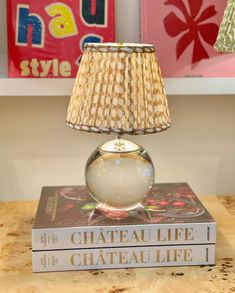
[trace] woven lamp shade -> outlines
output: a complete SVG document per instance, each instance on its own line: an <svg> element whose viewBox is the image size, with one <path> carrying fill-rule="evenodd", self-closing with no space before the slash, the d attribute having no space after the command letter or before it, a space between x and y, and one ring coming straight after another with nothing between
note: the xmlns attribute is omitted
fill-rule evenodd
<svg viewBox="0 0 235 293"><path fill-rule="evenodd" d="M228 0L228 1L224 14L223 19L221 24L216 42L214 45L215 50L219 52L235 52L235 0Z"/></svg>
<svg viewBox="0 0 235 293"><path fill-rule="evenodd" d="M138 134L155 133L167 129L171 125L166 95L158 62L156 58L154 45L104 43L102 44L86 44L82 59L75 82L68 109L66 123L74 129L97 133Z"/></svg>

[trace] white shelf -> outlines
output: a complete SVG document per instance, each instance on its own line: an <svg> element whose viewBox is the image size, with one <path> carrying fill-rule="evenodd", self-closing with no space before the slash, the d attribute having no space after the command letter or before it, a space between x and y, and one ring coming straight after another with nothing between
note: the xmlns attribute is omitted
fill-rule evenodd
<svg viewBox="0 0 235 293"><path fill-rule="evenodd" d="M0 96L70 96L74 82L74 78L64 79L24 79L8 78L0 78ZM166 91L167 95L222 95L220 94L230 95L235 94L235 78L175 78L169 79L165 79Z"/></svg>
<svg viewBox="0 0 235 293"><path fill-rule="evenodd" d="M67 79L40 79L32 78L28 79L4 78L0 78L0 96L68 96L71 94L74 81L75 80L71 78Z"/></svg>
<svg viewBox="0 0 235 293"><path fill-rule="evenodd" d="M7 58L6 53L0 54L0 96L4 97L11 96L70 96L74 82L74 78L67 78L63 79L59 78L39 79L35 78L7 78ZM235 94L235 78L165 78L165 85L167 95L229 95Z"/></svg>
<svg viewBox="0 0 235 293"><path fill-rule="evenodd" d="M235 78L166 78L165 83L166 91L167 95L231 95L235 94Z"/></svg>

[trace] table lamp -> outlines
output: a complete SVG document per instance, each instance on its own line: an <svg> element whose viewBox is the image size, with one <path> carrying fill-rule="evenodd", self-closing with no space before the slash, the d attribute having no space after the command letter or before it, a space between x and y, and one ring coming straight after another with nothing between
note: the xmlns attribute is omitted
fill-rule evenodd
<svg viewBox="0 0 235 293"><path fill-rule="evenodd" d="M85 178L88 189L91 195L103 208L119 210L131 210L139 206L153 185L155 175L152 160L144 148L122 137L125 134L131 135L152 134L169 128L171 124L166 96L159 66L153 45L114 43L103 43L97 44L89 43L86 44L73 89L66 120L67 125L76 130L98 133L115 134L116 138L101 145L92 153L87 162L85 170Z"/></svg>
<svg viewBox="0 0 235 293"><path fill-rule="evenodd" d="M216 42L214 45L215 50L219 52L225 52L223 53L230 52L235 52L235 0L228 0L227 5L225 9L224 15L220 26Z"/></svg>

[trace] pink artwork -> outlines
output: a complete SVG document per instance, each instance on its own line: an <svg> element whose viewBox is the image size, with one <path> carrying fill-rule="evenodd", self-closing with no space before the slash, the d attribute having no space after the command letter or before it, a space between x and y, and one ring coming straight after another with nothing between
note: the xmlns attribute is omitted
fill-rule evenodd
<svg viewBox="0 0 235 293"><path fill-rule="evenodd" d="M114 0L64 0L59 2L55 0L42 0L38 1L32 0L8 0L8 50L9 77L16 78L70 78L76 76L85 43L90 42L96 43L113 41L115 32L114 15Z"/></svg>
<svg viewBox="0 0 235 293"><path fill-rule="evenodd" d="M141 22L142 28L142 43L153 43L156 47L158 57L162 71L164 77L235 77L235 54L220 54L216 52L213 47L218 33L219 26L221 22L227 1L225 0L165 0L161 1L151 0L142 0L142 18Z"/></svg>

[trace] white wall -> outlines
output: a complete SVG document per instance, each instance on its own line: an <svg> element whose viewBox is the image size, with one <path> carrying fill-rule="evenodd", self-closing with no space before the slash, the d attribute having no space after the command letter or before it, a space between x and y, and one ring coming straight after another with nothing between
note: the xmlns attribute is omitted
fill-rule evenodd
<svg viewBox="0 0 235 293"><path fill-rule="evenodd" d="M90 134L77 132L70 129L64 123L69 97L0 97L0 200L38 199L42 185L75 185L84 183L83 174L85 162L97 145L112 137L104 135ZM168 96L173 125L171 129L161 134L135 137L131 139L144 146L149 152L152 157L156 167L156 182L172 182L187 181L198 194L210 194L235 193L235 96ZM117 9L116 14L117 18L117 41L130 41L135 42L139 41L139 31L138 0L117 0ZM6 50L5 42L2 42L2 36L6 41L6 34L2 25L5 2L1 0L0 7L0 33L1 41L0 51Z"/></svg>

